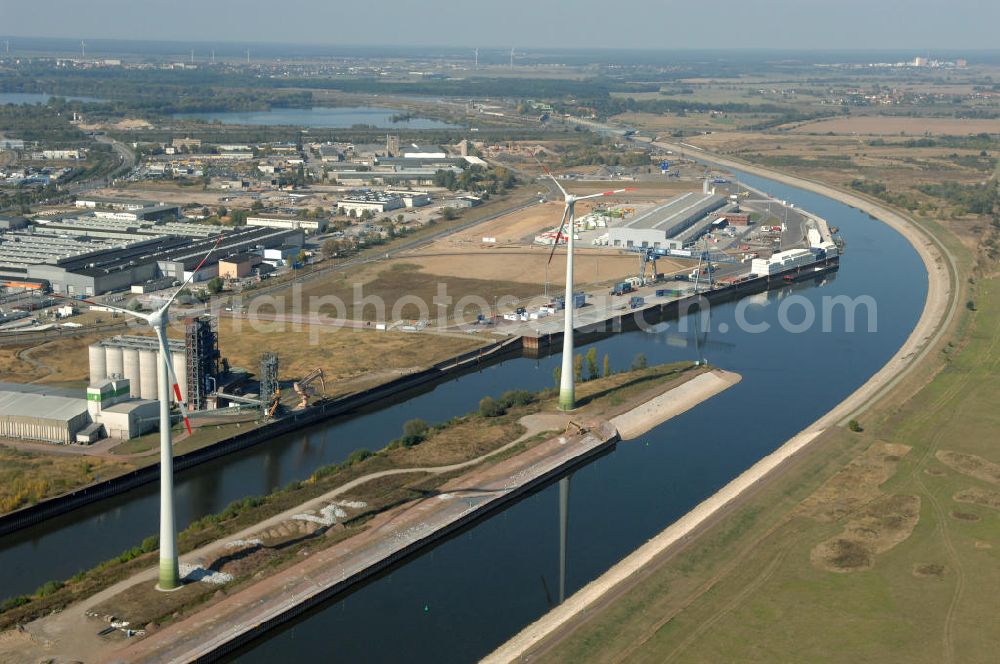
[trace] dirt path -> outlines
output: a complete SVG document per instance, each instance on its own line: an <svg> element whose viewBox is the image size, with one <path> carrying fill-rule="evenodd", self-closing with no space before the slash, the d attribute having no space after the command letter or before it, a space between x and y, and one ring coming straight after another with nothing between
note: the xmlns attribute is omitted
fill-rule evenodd
<svg viewBox="0 0 1000 664"><path fill-rule="evenodd" d="M762 482L772 479L783 464L806 447L828 427L845 424L848 420L859 416L894 387L936 348L956 313L958 272L954 256L940 242L902 215L884 206L823 184L719 157L706 151L698 153L698 158L711 163L748 172L811 191L854 207L882 221L899 232L916 250L928 272L928 290L924 308L914 329L895 355L863 385L815 422L772 453L761 460L644 545L572 596L567 601L524 629L482 661L493 663L517 661L549 639L562 639L592 614L591 608L648 565L665 563L664 552L695 535L724 514L729 507ZM691 151L679 145L656 143L658 147L683 152Z"/></svg>
<svg viewBox="0 0 1000 664"><path fill-rule="evenodd" d="M18 358L31 366L34 371L39 372L44 372L42 375L28 382L30 383L37 383L55 373L55 369L41 361L34 358L33 353L38 350L40 350L47 344L43 344L21 350L18 354Z"/></svg>

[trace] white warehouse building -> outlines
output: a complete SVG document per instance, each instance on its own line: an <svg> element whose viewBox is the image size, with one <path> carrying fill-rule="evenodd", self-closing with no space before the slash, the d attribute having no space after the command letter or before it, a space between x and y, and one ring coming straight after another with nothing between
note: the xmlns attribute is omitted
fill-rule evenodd
<svg viewBox="0 0 1000 664"><path fill-rule="evenodd" d="M288 217L272 216L253 216L246 219L246 226L278 228L282 229L297 230L301 230L309 234L322 233L326 231L328 222L324 219L304 219Z"/></svg>

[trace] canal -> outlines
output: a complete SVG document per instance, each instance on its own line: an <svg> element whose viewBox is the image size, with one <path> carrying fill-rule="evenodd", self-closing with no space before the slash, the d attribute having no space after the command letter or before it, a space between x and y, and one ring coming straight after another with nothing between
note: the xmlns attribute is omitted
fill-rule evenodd
<svg viewBox="0 0 1000 664"><path fill-rule="evenodd" d="M713 306L708 330L681 332L679 323L613 337L591 344L618 369L626 368L640 352L652 363L702 358L744 377L738 385L576 472L571 481L567 592L577 590L847 396L892 357L917 322L926 295L927 275L916 253L898 233L865 214L824 197L750 175L740 175L743 182L815 213L839 227L848 245L838 273L749 298L747 303ZM558 493L555 484L432 549L346 597L332 602L242 654L241 661L320 657L340 661L469 661L485 654L550 608L558 586ZM402 423L416 416L435 422L475 409L480 397L516 388L535 389L551 386L559 356L540 359L514 358L454 380L383 410L336 419L182 473L177 479L178 527L246 496L260 494L308 476L317 467L342 460L357 448L377 449L400 434ZM62 579L118 553L157 531L157 486L150 485L7 536L0 545L0 587L7 596L32 590L49 579ZM837 307L823 326L824 297L870 297L877 307L876 331L871 332L862 306L852 332L846 331L844 310ZM818 315L809 329L781 328L779 318L798 324L809 305ZM765 332L750 331L739 320L771 328Z"/></svg>

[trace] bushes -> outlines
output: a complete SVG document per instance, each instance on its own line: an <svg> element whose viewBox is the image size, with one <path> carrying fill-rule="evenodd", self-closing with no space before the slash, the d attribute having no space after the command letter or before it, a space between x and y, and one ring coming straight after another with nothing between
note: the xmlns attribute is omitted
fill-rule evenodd
<svg viewBox="0 0 1000 664"><path fill-rule="evenodd" d="M848 429L853 432L858 433L864 431L860 424L856 419L851 419L848 423Z"/></svg>
<svg viewBox="0 0 1000 664"><path fill-rule="evenodd" d="M403 437L400 442L403 446L408 447L418 444L426 439L429 429L427 422L422 419L416 418L405 422L403 426Z"/></svg>
<svg viewBox="0 0 1000 664"><path fill-rule="evenodd" d="M506 413L506 409L503 403L491 397L487 396L482 399L479 403L479 415L483 417L489 418L501 416Z"/></svg>
<svg viewBox="0 0 1000 664"><path fill-rule="evenodd" d="M479 415L488 418L503 416L509 409L520 406L525 406L535 402L537 398L534 394L526 390L511 390L503 393L498 400L488 396L483 398L479 404Z"/></svg>
<svg viewBox="0 0 1000 664"><path fill-rule="evenodd" d="M40 597L44 597L52 594L63 587L63 583L55 580L50 580L37 589L35 594Z"/></svg>

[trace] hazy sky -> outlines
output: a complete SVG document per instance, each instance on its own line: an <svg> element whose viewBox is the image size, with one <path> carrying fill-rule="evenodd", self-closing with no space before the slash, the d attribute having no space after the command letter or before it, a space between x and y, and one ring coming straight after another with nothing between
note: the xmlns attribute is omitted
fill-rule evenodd
<svg viewBox="0 0 1000 664"><path fill-rule="evenodd" d="M1000 47L995 35L1000 23L1000 1L989 0L577 0L269 0L0 0L0 34L14 36L250 42L300 42L322 44L383 44L449 46L502 46L572 48L590 45L614 48L735 48L894 49L994 49Z"/></svg>

